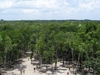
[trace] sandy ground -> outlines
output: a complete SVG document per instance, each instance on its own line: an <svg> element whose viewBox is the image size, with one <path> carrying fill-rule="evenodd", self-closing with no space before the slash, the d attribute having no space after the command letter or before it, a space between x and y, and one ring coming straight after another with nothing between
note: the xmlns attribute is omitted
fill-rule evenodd
<svg viewBox="0 0 100 75"><path fill-rule="evenodd" d="M70 72L68 68L62 67L60 66L62 63L58 62L58 65L57 66L58 66L57 70L55 71L51 69L52 66L51 67L48 67L48 70L46 70L46 67L42 67L42 69L39 69L37 70L37 69L34 71L34 68L36 68L36 64L31 64L31 62L30 59L28 59L29 57L25 58L22 59L22 63L16 65L13 70L7 71L7 74L6 75L67 75L67 72L69 72L69 75L76 75L72 73L73 72L73 69L70 69ZM21 71L20 70L24 71L25 70L25 73L22 72L22 74L21 74ZM33 61L33 63L36 63L36 61ZM77 75L80 75L80 74L77 74ZM49 69L50 68L50 69ZM42 71L42 72L41 72Z"/></svg>

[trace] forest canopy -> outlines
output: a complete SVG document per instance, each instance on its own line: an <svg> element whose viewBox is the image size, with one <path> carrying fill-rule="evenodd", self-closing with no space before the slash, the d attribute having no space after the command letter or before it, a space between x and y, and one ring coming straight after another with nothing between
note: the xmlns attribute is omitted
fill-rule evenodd
<svg viewBox="0 0 100 75"><path fill-rule="evenodd" d="M74 61L77 61L79 66L78 68L82 69L86 68L86 67L90 69L91 68L93 69L93 73L97 74L98 75L100 74L100 21L82 20L29 20L13 21L9 21L1 20L0 23L0 65L3 65L3 67L8 67L15 63L20 58L24 55L25 55L25 52L30 51L31 51L30 59L31 57L31 60L35 53L36 54L37 54L40 65L43 63L50 63L54 62L55 64L55 70L56 68L58 59L60 59L64 61L71 61L71 63L75 64ZM64 63L63 64L64 66Z"/></svg>

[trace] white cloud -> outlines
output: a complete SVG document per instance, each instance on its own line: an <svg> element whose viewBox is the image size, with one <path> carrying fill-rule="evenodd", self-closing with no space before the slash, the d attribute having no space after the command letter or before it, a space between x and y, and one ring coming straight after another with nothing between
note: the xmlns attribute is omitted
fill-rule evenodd
<svg viewBox="0 0 100 75"><path fill-rule="evenodd" d="M22 9L22 12L25 14L29 13L30 14L31 13L36 14L40 14L42 13L35 9Z"/></svg>
<svg viewBox="0 0 100 75"><path fill-rule="evenodd" d="M62 15L69 16L73 16L75 15L76 17L80 15L78 14L83 15L84 15L85 12L86 17L88 13L91 14L91 12L96 12L100 11L100 0L0 0L0 13L7 14L13 14L11 13L16 14L21 14L19 15L23 14L21 15L25 14L23 15L31 14L29 15L38 14L42 15L40 14L45 14L49 16L53 15L56 16Z"/></svg>
<svg viewBox="0 0 100 75"><path fill-rule="evenodd" d="M92 2L88 3L79 3L79 7L81 11L82 9L86 11L90 11L94 9L93 5L95 4Z"/></svg>
<svg viewBox="0 0 100 75"><path fill-rule="evenodd" d="M3 9L10 8L13 4L13 2L11 1L6 0L8 1L0 1L0 8Z"/></svg>
<svg viewBox="0 0 100 75"><path fill-rule="evenodd" d="M68 2L67 4L66 0L58 1L60 0L18 0L20 1L14 0L8 0L10 1L6 0L5 1L1 2L3 1L0 1L1 5L0 3L0 8L5 9L5 10L14 9L19 10L17 9L22 9L23 12L23 9L29 10L29 14L31 10L32 13L33 9L34 9L38 11L43 11L43 10L51 12L52 11L53 12L54 11L58 12L56 11L66 10L64 9L68 6ZM5 6L6 5L8 6ZM28 11L27 12L28 14Z"/></svg>
<svg viewBox="0 0 100 75"><path fill-rule="evenodd" d="M100 0L81 0L79 3L79 8L80 10L91 11L95 9L100 9Z"/></svg>

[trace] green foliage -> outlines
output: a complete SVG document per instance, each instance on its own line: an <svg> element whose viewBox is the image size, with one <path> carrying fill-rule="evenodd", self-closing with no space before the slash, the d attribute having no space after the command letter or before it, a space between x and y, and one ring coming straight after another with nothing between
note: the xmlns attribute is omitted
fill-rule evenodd
<svg viewBox="0 0 100 75"><path fill-rule="evenodd" d="M100 68L97 66L100 66L99 61L100 63L100 26L100 22L98 21L65 21L67 20L63 21L63 20L61 21L4 21L1 23L0 24L0 62L4 62L6 61L7 63L10 62L14 63L18 59L24 54L25 54L25 52L30 50L32 52L30 56L31 60L35 53L36 55L37 53L38 58L41 57L46 62L50 62L50 63L54 61L57 65L57 60L60 59L68 60L72 61L77 60L82 66L83 67L88 67L86 66L93 68L95 72L100 73Z"/></svg>

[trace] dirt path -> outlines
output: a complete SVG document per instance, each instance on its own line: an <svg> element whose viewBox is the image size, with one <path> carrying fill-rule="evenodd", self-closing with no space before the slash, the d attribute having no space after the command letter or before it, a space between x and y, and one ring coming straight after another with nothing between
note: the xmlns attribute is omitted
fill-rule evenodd
<svg viewBox="0 0 100 75"><path fill-rule="evenodd" d="M41 70L43 71L41 73L40 70L36 70L35 68L35 72L34 69L35 67L36 69L36 64L31 64L31 61L28 59L29 57L25 58L23 58L21 62L23 62L15 66L14 70L10 71L7 71L7 75L62 75L67 75L67 72L69 72L69 75L75 75L71 72L74 70L70 69L70 72L68 68L62 67L60 66L61 64L62 63L58 62L58 66L59 68L55 71L51 71L51 67L49 70L46 70L45 66L44 68L43 66ZM22 74L21 74L21 70L24 71L25 69L25 73L22 72ZM36 61L33 61L33 63L36 63ZM77 75L79 75L78 73Z"/></svg>

